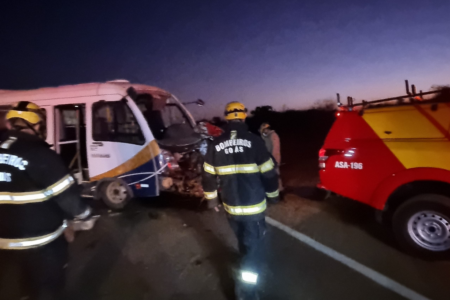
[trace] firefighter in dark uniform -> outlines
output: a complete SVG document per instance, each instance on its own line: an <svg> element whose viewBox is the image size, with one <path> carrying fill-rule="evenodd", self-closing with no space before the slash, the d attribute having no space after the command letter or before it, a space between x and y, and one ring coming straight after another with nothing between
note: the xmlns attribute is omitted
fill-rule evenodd
<svg viewBox="0 0 450 300"><path fill-rule="evenodd" d="M231 226L238 240L241 257L240 265L236 283L236 294L238 299L258 299L257 285L260 281L261 265L263 260L264 250L263 242L266 231L265 216L267 201L275 203L279 200L278 183L278 177L274 163L261 138L249 132L247 126L244 122L247 116L245 107L242 103L232 102L226 106L225 117L228 121L223 134L212 142L205 157L203 177L203 185L205 197L208 201L208 207L215 207L218 203L218 177L221 189L221 198Z"/></svg>
<svg viewBox="0 0 450 300"><path fill-rule="evenodd" d="M90 208L81 200L77 184L60 158L43 139L42 128L44 124L40 108L34 104L26 101L17 103L6 115L9 130L0 131L0 299L64 299L61 295L64 283L64 268L67 263L68 245L63 234L68 225L66 218L76 218L83 221L90 217ZM20 275L20 280L11 280L12 273ZM12 294L27 293L19 298L15 298ZM14 289L14 285L20 285Z"/></svg>

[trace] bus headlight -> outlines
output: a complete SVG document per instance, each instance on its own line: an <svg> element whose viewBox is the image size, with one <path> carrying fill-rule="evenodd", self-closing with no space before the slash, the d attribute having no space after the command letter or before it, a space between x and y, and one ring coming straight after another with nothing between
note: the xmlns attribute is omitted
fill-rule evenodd
<svg viewBox="0 0 450 300"><path fill-rule="evenodd" d="M161 152L159 156L159 163L161 167L167 165L168 169L170 170L174 170L179 168L178 162L176 160L172 153L166 150L161 150Z"/></svg>

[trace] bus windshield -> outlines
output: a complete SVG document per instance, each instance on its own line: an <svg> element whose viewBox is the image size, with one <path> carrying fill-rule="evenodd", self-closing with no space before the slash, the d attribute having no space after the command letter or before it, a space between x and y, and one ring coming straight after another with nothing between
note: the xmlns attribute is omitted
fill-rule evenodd
<svg viewBox="0 0 450 300"><path fill-rule="evenodd" d="M136 103L143 114L156 139L162 139L167 128L176 125L184 124L192 128L194 127L189 117L179 103L179 102L172 98L165 100L157 99L147 94L137 96Z"/></svg>

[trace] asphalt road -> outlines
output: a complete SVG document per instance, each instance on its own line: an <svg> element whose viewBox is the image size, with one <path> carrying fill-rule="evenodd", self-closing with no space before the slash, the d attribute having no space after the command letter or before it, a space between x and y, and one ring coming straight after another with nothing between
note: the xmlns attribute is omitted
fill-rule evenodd
<svg viewBox="0 0 450 300"><path fill-rule="evenodd" d="M129 300L146 299L233 299L233 284L231 270L236 260L236 241L228 225L224 212L206 211L200 208L197 201L168 199L134 201L122 213L112 213L102 209L102 217L92 231L80 233L71 247L71 259L68 269L68 299L125 299ZM336 197L325 200L314 199L314 193L307 187L299 187L289 192L284 202L269 208L268 215L274 219L373 270L429 299L450 299L450 262L428 262L413 258L398 250L388 231L374 221L371 210L352 201ZM267 247L268 253L262 299L344 299L348 300L405 299L390 288L386 288L347 266L300 241L281 230L268 225Z"/></svg>

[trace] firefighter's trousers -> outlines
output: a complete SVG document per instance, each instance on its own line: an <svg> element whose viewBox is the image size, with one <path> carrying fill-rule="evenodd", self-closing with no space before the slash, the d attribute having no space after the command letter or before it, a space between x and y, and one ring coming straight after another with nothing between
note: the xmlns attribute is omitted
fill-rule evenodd
<svg viewBox="0 0 450 300"><path fill-rule="evenodd" d="M18 299L37 300L59 300L64 299L62 295L65 279L65 272L64 268L68 259L68 245L63 235L56 240L46 245L32 249L22 250L0 250L0 299L5 299L14 300Z"/></svg>
<svg viewBox="0 0 450 300"><path fill-rule="evenodd" d="M256 299L256 292L261 281L261 270L262 270L265 258L265 246L266 224L264 219L257 221L239 221L229 218L229 222L238 240L240 256L240 261L236 284L236 291L239 299Z"/></svg>

